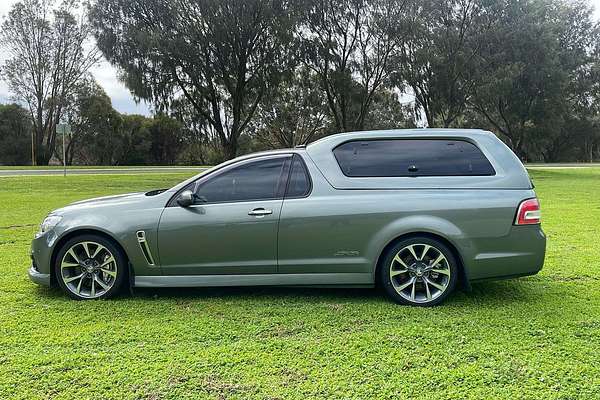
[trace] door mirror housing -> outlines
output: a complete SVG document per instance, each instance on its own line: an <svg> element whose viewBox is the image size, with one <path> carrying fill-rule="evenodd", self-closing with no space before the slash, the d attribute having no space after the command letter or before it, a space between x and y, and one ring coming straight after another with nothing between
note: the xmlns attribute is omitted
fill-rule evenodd
<svg viewBox="0 0 600 400"><path fill-rule="evenodd" d="M194 195L192 191L190 190L184 190L186 191L181 192L177 199L177 203L182 207L187 207L193 204L194 202Z"/></svg>

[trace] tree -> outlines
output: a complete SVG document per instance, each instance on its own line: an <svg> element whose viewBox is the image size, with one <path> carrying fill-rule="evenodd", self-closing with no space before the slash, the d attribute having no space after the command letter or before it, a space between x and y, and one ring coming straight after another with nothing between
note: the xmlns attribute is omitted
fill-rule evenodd
<svg viewBox="0 0 600 400"><path fill-rule="evenodd" d="M407 0L310 0L305 12L306 16L296 32L302 47L302 58L305 65L316 74L321 88L325 94L331 117L338 132L363 129L376 91L385 84L391 69L390 58L398 49L409 29L409 7L412 3Z"/></svg>
<svg viewBox="0 0 600 400"><path fill-rule="evenodd" d="M74 96L66 109L65 119L70 123L72 128L67 147L67 163L71 164L75 158L83 164L102 165L113 165L118 163L124 151L121 134L121 128L122 120L120 114L112 107L111 100L100 86L92 80L86 80L77 86Z"/></svg>
<svg viewBox="0 0 600 400"><path fill-rule="evenodd" d="M215 0L97 0L91 9L91 19L99 46L106 58L122 70L126 84L136 96L153 101L162 110L168 110L173 101L183 96L198 114L209 123L218 137L227 159L234 157L238 149L238 139L247 128L259 104L270 89L278 84L280 74L286 69L288 45L291 38L293 15L289 3L283 0L257 0L237 1Z"/></svg>
<svg viewBox="0 0 600 400"><path fill-rule="evenodd" d="M120 127L120 135L122 150L117 161L118 165L142 165L151 163L151 158L149 157L151 153L152 141L151 135L148 129L151 119L141 115L121 115L122 123Z"/></svg>
<svg viewBox="0 0 600 400"><path fill-rule="evenodd" d="M182 139L184 143L182 153L180 158L186 163L191 165L200 163L203 164L212 163L218 163L223 161L223 153L220 147L219 137L212 126L202 115L197 113L192 105L183 97L172 102L170 115L182 124L183 128L182 135Z"/></svg>
<svg viewBox="0 0 600 400"><path fill-rule="evenodd" d="M415 128L414 117L414 108L400 103L398 93L391 90L382 88L375 93L372 106L370 112L365 121L364 128L368 130L388 129Z"/></svg>
<svg viewBox="0 0 600 400"><path fill-rule="evenodd" d="M567 115L573 111L568 99L573 93L573 83L579 70L590 61L590 49L594 41L590 7L585 2L539 1L522 2L514 0L494 10L499 19L496 28L488 33L486 40L488 44L483 52L480 71L483 76L469 101L469 106L483 117L487 122L523 160L543 158L544 147L556 137L561 135L561 128Z"/></svg>
<svg viewBox="0 0 600 400"><path fill-rule="evenodd" d="M65 120L71 124L71 134L67 143L67 163L71 164L75 159L78 163L97 165L175 164L182 147L184 130L180 122L161 113L150 119L140 115L122 115L113 108L109 97L94 80L88 79L79 84L65 112Z"/></svg>
<svg viewBox="0 0 600 400"><path fill-rule="evenodd" d="M47 164L54 152L57 124L61 119L67 99L71 96L76 85L98 59L98 52L94 48L87 50L85 45L89 35L89 27L83 16L78 18L72 13L71 2L64 2L58 9L53 9L53 0L23 0L13 6L2 26L0 42L10 55L1 71L15 99L27 105L33 121L34 131L34 163L42 165Z"/></svg>
<svg viewBox="0 0 600 400"><path fill-rule="evenodd" d="M569 106L569 116L572 121L567 121L563 124L562 131L567 137L572 138L571 146L578 151L575 155L578 160L593 162L600 154L600 23L596 23L595 27L588 32L592 44L586 57L586 61L576 69L574 76L569 87L569 92L566 100Z"/></svg>
<svg viewBox="0 0 600 400"><path fill-rule="evenodd" d="M494 15L486 12L482 2L477 0L427 0L422 2L416 14L417 22L394 59L399 65L399 69L394 75L394 81L398 87L407 86L414 95L417 107L423 111L429 127L441 126L448 127L454 124L463 113L478 77L478 59L483 46L484 32L490 29Z"/></svg>
<svg viewBox="0 0 600 400"><path fill-rule="evenodd" d="M253 124L253 130L257 139L272 148L289 148L312 141L322 134L330 122L327 116L327 105L320 91L315 89L315 77L306 68L301 68L292 73L266 101L258 107L256 120Z"/></svg>
<svg viewBox="0 0 600 400"><path fill-rule="evenodd" d="M565 110L558 120L554 118L555 129L549 130L545 137L537 140L541 155L546 162L553 162L574 160L594 162L595 152L600 151L600 60L592 54L588 61L578 68L563 95L563 102ZM600 36L596 30L595 34L598 39L598 46L600 46Z"/></svg>
<svg viewBox="0 0 600 400"><path fill-rule="evenodd" d="M29 116L28 111L22 107L16 104L12 104L4 105L0 104L0 165L24 165L30 162L31 134L32 127Z"/></svg>
<svg viewBox="0 0 600 400"><path fill-rule="evenodd" d="M174 164L181 149L183 132L181 124L176 120L164 114L158 113L149 123L147 128L150 134L151 140L150 154L152 162L159 165L165 165Z"/></svg>

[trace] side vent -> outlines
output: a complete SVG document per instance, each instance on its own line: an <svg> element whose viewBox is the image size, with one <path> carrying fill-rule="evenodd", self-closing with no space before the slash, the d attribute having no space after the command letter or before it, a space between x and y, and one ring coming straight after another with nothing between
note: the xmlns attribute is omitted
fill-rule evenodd
<svg viewBox="0 0 600 400"><path fill-rule="evenodd" d="M141 230L136 232L137 239L142 252L144 255L148 264L152 266L155 265L154 260L151 254L146 238L145 231Z"/></svg>

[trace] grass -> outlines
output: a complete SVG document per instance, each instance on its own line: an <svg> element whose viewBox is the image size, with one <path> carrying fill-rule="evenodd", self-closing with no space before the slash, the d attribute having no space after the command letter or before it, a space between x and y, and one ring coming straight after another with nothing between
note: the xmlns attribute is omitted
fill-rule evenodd
<svg viewBox="0 0 600 400"><path fill-rule="evenodd" d="M598 242L600 227L600 168L531 171L543 208L544 228L549 238L545 269L537 276L522 279L475 284L472 293L457 292L443 306L427 309L396 306L374 290L254 288L167 290L136 290L136 294L109 301L74 302L55 290L36 286L27 279L29 242L38 224L48 211L74 200L100 195L169 186L191 174L123 176L16 177L0 179L0 399L175 399L202 398L263 399L384 398L555 399L598 398L600 394L600 246Z"/></svg>

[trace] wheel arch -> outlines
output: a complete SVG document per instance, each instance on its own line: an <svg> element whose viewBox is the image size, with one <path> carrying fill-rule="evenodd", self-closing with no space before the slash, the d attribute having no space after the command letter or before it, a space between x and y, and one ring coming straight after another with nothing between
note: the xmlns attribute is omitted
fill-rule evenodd
<svg viewBox="0 0 600 400"><path fill-rule="evenodd" d="M114 237L108 233L99 229L87 228L83 228L70 231L59 238L53 248L50 259L50 280L51 286L57 286L55 267L56 258L59 251L66 242L75 237L88 234L99 236L111 242L121 251L125 258L128 265L127 272L125 278L127 281L127 285L130 285L130 281L132 274L132 270L130 262L130 258L122 244Z"/></svg>
<svg viewBox="0 0 600 400"><path fill-rule="evenodd" d="M449 240L443 236L435 233L424 231L415 231L402 234L394 238L387 243L380 252L377 258L374 271L375 286L380 286L379 277L379 272L382 267L383 261L389 249L395 245L400 241L415 237L423 237L439 241L447 247L448 247L457 261L459 270L459 283L461 288L468 290L470 290L470 285L466 273L463 258L457 247Z"/></svg>

